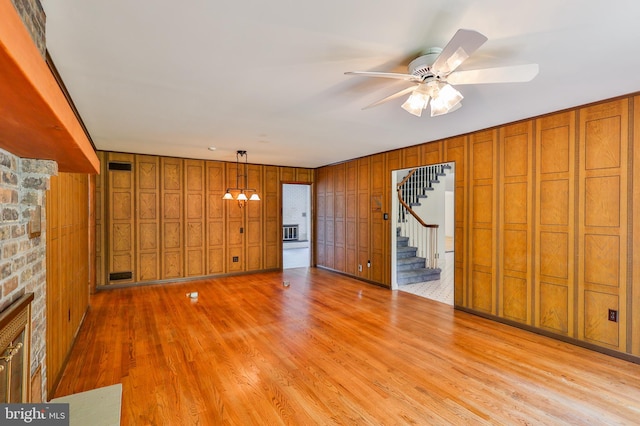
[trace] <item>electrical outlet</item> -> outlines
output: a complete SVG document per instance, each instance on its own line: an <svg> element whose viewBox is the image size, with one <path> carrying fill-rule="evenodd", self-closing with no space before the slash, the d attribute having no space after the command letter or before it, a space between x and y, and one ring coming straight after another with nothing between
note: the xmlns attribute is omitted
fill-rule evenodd
<svg viewBox="0 0 640 426"><path fill-rule="evenodd" d="M371 268L371 262L372 261L368 260L367 265L368 268Z"/></svg>
<svg viewBox="0 0 640 426"><path fill-rule="evenodd" d="M363 269L361 264L359 264L358 267L358 271L361 272L362 272Z"/></svg>
<svg viewBox="0 0 640 426"><path fill-rule="evenodd" d="M618 312L617 310L609 309L608 312L608 320L614 322L618 322Z"/></svg>
<svg viewBox="0 0 640 426"><path fill-rule="evenodd" d="M239 257L237 256L233 256L232 261L235 262L239 262Z"/></svg>

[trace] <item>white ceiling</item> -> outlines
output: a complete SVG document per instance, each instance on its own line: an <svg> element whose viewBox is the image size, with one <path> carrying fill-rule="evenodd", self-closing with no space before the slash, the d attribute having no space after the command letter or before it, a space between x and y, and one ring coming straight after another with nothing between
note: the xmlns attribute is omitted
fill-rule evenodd
<svg viewBox="0 0 640 426"><path fill-rule="evenodd" d="M326 0L313 2L297 0L81 0L41 0L47 16L47 45L52 57L98 149L193 158L235 161L235 150L247 149L249 163L314 167L456 135L640 90L640 23L640 3L636 0L547 0L529 1L497 0ZM459 68L468 69L538 63L541 73L530 83L458 86L465 98L461 110L439 117L414 117L400 108L404 97L364 111L363 107L406 86L407 82L347 76L343 72L353 70L406 72L406 65L428 47L443 47L459 28L475 29L490 39Z"/></svg>

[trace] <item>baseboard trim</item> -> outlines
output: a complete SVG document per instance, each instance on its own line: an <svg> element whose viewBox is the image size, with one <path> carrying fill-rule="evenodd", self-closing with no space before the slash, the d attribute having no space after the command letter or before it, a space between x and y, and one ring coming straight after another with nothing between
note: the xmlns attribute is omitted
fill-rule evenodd
<svg viewBox="0 0 640 426"><path fill-rule="evenodd" d="M507 325L557 340L600 353L633 363L640 364L640 357L635 355L603 347L574 338L554 333L550 331L541 329L525 324L482 312L477 311L457 305L453 307L457 310L484 318L493 321Z"/></svg>
<svg viewBox="0 0 640 426"><path fill-rule="evenodd" d="M361 281L380 287L388 289L391 289L391 287L381 283L353 275L327 267L318 265L315 265L314 267L334 273Z"/></svg>
<svg viewBox="0 0 640 426"><path fill-rule="evenodd" d="M112 284L97 286L96 289L97 292L124 288L137 287L151 285L156 285L181 283L228 277L254 274L259 273L274 272L283 271L279 268L273 268L264 270L246 271L221 274L187 277L148 281L136 282L120 284Z"/></svg>

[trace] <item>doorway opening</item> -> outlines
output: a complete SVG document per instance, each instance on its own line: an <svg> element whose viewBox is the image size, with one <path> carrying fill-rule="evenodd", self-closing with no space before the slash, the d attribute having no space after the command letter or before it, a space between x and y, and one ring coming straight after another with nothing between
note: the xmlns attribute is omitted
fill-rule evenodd
<svg viewBox="0 0 640 426"><path fill-rule="evenodd" d="M309 184L282 184L282 249L283 269L309 267L311 263L311 188Z"/></svg>
<svg viewBox="0 0 640 426"><path fill-rule="evenodd" d="M454 306L454 240L455 218L455 162L441 164L394 171L392 175L393 193L398 195L392 205L392 216L394 220L391 237L392 247L392 289L408 292Z"/></svg>

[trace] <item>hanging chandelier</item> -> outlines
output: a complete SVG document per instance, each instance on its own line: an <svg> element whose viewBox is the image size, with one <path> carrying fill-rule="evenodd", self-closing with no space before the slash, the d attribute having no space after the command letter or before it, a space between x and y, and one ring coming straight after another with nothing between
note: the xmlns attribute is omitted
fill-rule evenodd
<svg viewBox="0 0 640 426"><path fill-rule="evenodd" d="M236 154L236 188L227 188L226 192L222 198L226 200L237 200L240 207L244 207L245 201L259 201L260 198L255 189L247 188L248 176L247 151L243 150L238 150ZM240 163L240 158L244 158L244 164ZM240 178L242 178L242 187L240 187ZM241 165L243 169L242 174L240 171Z"/></svg>

